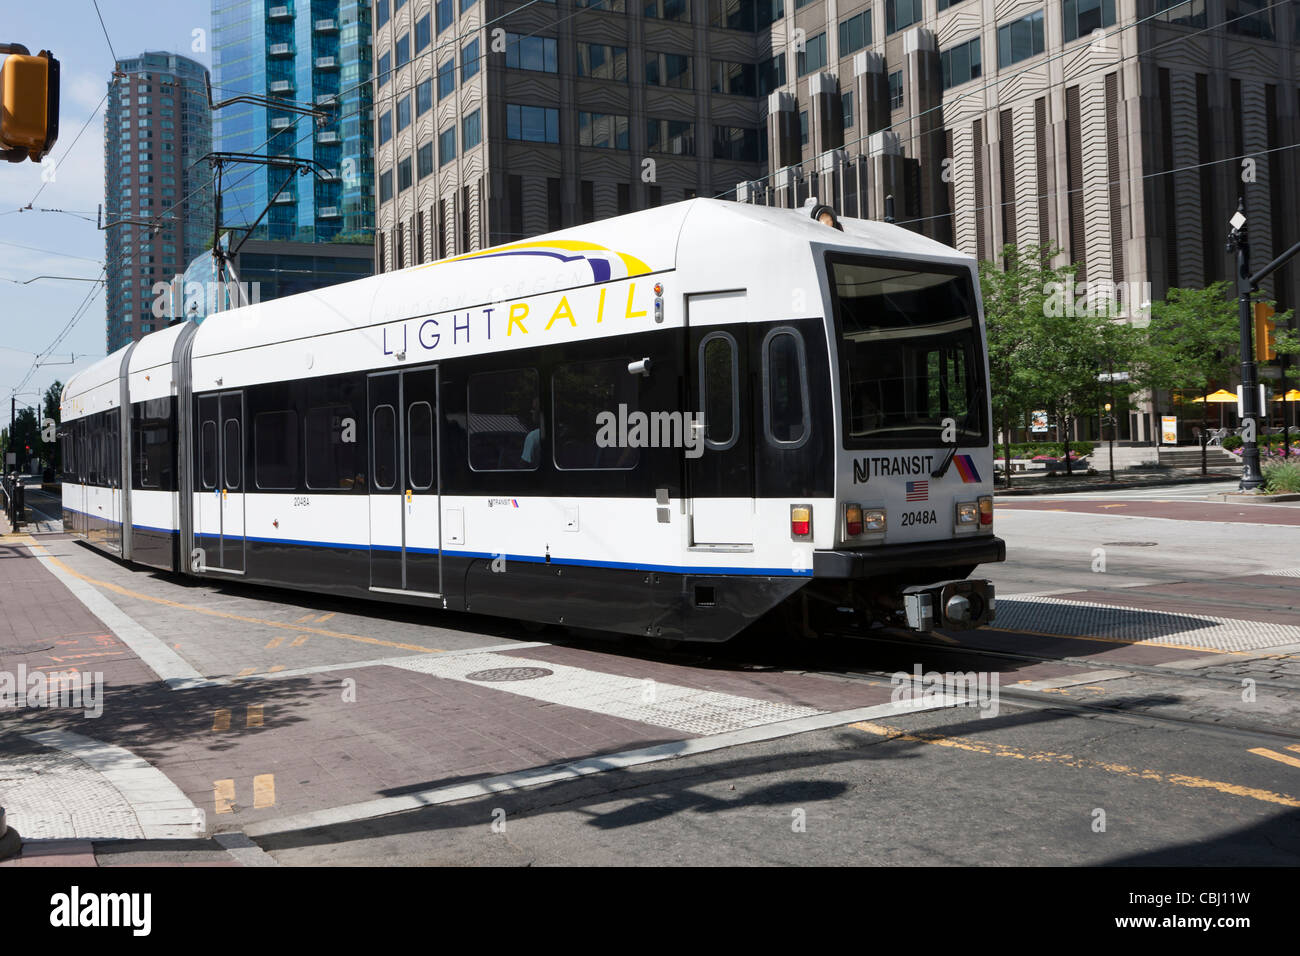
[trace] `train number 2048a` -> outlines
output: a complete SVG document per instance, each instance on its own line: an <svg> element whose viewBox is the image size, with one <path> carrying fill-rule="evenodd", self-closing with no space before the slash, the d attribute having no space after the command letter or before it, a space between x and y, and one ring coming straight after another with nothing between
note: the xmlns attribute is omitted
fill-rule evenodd
<svg viewBox="0 0 1300 956"><path fill-rule="evenodd" d="M902 516L902 526L905 527L917 525L926 525L937 524L937 513L933 510L920 510L922 511L905 512Z"/></svg>

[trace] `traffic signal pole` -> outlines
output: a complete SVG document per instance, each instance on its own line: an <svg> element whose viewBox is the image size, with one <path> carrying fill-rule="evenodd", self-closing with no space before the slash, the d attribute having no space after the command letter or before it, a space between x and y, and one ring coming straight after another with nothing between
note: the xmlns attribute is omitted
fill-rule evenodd
<svg viewBox="0 0 1300 956"><path fill-rule="evenodd" d="M1255 491L1262 487L1264 481L1260 467L1257 437L1261 410L1258 406L1257 366L1252 339L1252 310L1251 297L1265 278L1300 252L1300 241L1253 275L1249 269L1249 249L1245 231L1246 216L1244 198L1240 198L1236 214L1231 219L1232 229L1228 237L1227 250L1236 254L1241 356L1242 360L1242 418L1245 430L1243 435L1242 454L1243 473L1239 489L1245 491Z"/></svg>

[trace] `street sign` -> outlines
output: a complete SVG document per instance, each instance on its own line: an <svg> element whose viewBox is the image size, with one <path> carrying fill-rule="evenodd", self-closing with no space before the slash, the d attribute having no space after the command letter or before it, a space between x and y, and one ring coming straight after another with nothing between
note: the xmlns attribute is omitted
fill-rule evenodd
<svg viewBox="0 0 1300 956"><path fill-rule="evenodd" d="M1178 444L1178 439L1177 416L1162 416L1161 421L1162 443L1167 444Z"/></svg>

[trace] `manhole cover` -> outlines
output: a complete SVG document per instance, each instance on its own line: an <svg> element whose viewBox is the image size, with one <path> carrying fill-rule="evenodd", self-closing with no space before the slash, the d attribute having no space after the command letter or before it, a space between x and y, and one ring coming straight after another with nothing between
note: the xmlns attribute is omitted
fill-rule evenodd
<svg viewBox="0 0 1300 956"><path fill-rule="evenodd" d="M17 655L34 653L50 649L54 646L52 642L37 642L37 643L0 648L7 654L13 654Z"/></svg>
<svg viewBox="0 0 1300 956"><path fill-rule="evenodd" d="M501 682L529 680L552 675L553 671L544 668L528 667L501 667L473 672L466 675L466 679L481 682Z"/></svg>
<svg viewBox="0 0 1300 956"><path fill-rule="evenodd" d="M1159 544L1156 542L1142 541L1118 541L1114 542L1104 542L1102 546L1115 547L1153 547Z"/></svg>

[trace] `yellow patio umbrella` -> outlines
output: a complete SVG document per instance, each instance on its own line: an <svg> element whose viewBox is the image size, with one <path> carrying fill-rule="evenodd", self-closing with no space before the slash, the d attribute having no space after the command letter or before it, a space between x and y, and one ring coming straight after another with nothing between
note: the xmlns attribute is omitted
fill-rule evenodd
<svg viewBox="0 0 1300 956"><path fill-rule="evenodd" d="M1300 390L1294 389L1290 389L1283 395L1274 396L1272 401L1277 402L1295 402L1300 401Z"/></svg>
<svg viewBox="0 0 1300 956"><path fill-rule="evenodd" d="M1208 395L1194 399L1194 403L1218 403L1222 405L1230 403L1237 403L1237 395L1229 392L1224 389L1220 389ZM1220 409L1220 426L1223 427L1223 408Z"/></svg>

